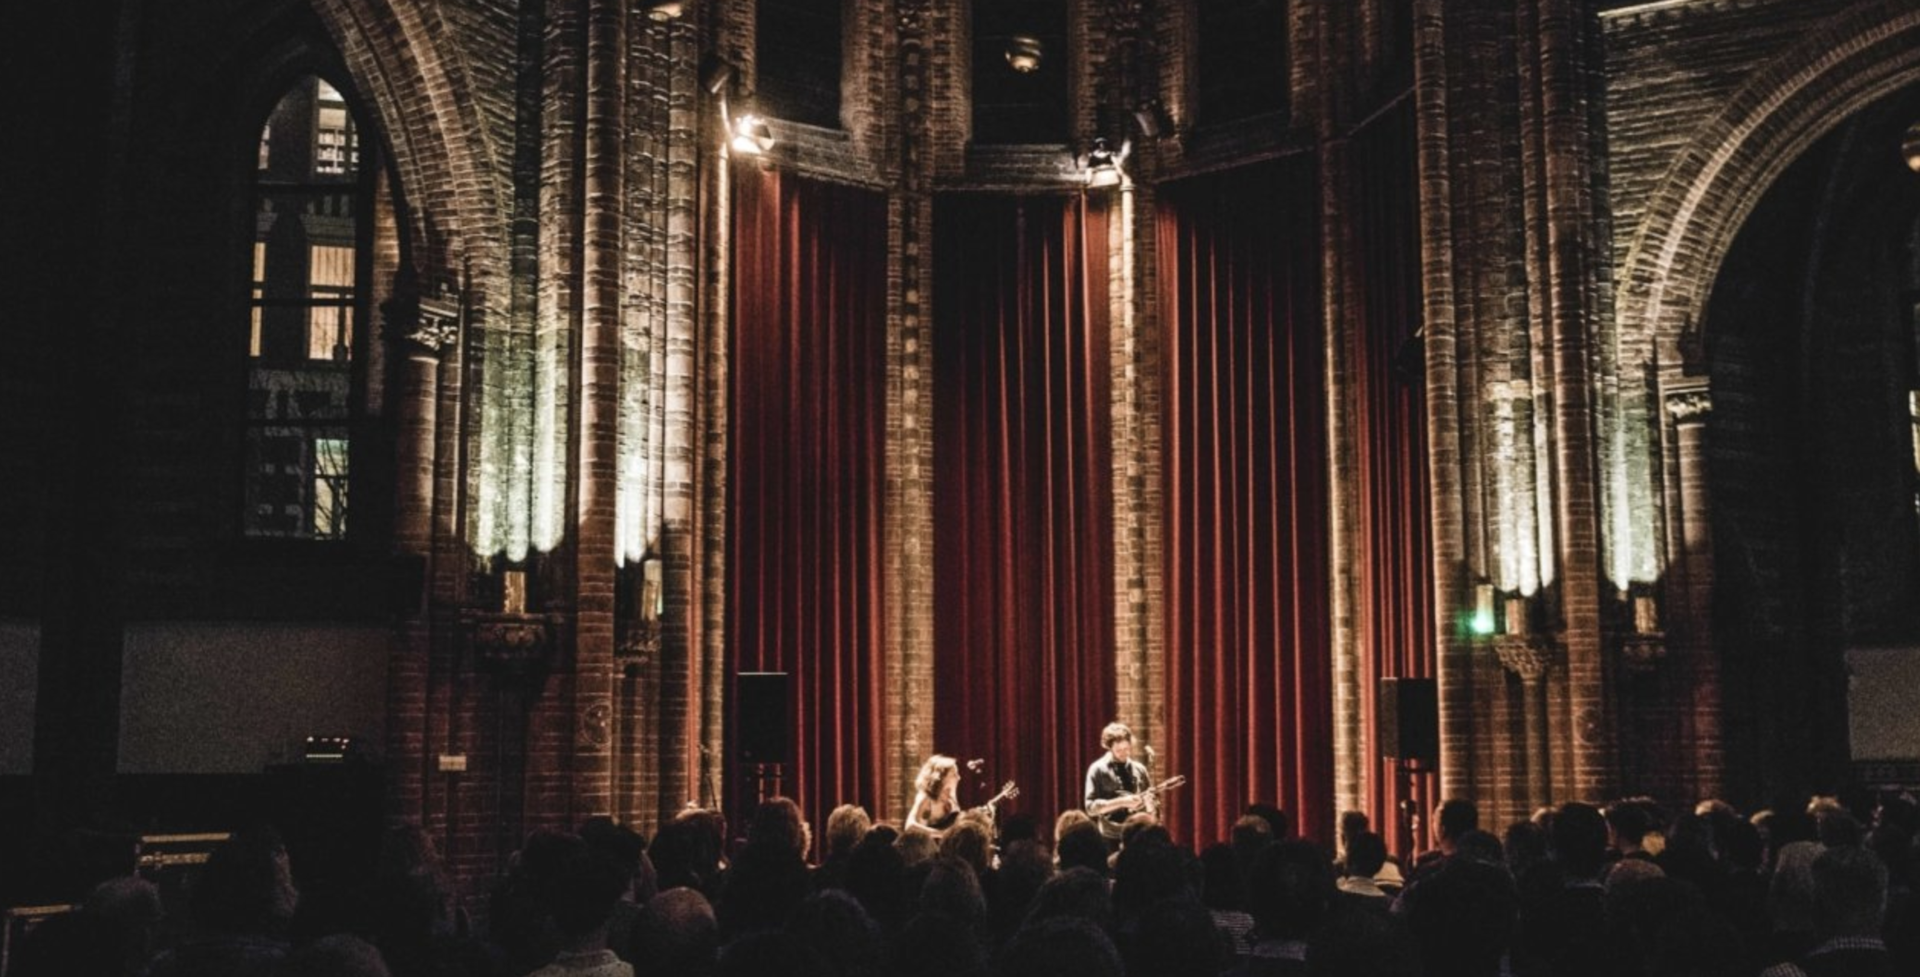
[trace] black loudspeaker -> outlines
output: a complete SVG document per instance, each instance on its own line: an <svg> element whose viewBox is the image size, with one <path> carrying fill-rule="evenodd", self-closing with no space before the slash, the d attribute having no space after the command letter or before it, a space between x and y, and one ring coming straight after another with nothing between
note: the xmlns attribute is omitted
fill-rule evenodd
<svg viewBox="0 0 1920 977"><path fill-rule="evenodd" d="M1438 762L1438 724L1436 683L1431 678L1382 678L1376 702L1376 736L1382 756L1429 766Z"/></svg>
<svg viewBox="0 0 1920 977"><path fill-rule="evenodd" d="M789 741L788 690L788 672L742 672L737 675L736 698L736 714L738 725L738 755L744 762L768 764L788 762Z"/></svg>

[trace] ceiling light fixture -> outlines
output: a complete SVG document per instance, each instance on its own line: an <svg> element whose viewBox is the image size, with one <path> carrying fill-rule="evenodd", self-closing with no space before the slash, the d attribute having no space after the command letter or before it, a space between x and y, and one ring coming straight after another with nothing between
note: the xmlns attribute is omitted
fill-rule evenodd
<svg viewBox="0 0 1920 977"><path fill-rule="evenodd" d="M1004 54L1006 60L1010 67L1021 73L1031 73L1039 69L1043 60L1044 46L1040 38L1030 35L1015 35L1009 38Z"/></svg>

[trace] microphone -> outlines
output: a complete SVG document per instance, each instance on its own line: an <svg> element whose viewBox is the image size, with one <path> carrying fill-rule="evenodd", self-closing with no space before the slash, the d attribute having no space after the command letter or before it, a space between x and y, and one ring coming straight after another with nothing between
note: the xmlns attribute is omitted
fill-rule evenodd
<svg viewBox="0 0 1920 977"><path fill-rule="evenodd" d="M965 765L970 772L978 773L983 770L985 762L983 758L975 758L967 761Z"/></svg>

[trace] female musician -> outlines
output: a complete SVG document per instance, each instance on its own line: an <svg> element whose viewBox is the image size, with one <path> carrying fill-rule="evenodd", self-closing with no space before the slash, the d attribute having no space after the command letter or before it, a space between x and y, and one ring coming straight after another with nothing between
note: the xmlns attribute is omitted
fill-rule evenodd
<svg viewBox="0 0 1920 977"><path fill-rule="evenodd" d="M916 795L906 820L908 829L919 828L941 838L956 822L961 812L957 799L957 787L960 779L957 761L947 755L935 754L924 763L915 779Z"/></svg>

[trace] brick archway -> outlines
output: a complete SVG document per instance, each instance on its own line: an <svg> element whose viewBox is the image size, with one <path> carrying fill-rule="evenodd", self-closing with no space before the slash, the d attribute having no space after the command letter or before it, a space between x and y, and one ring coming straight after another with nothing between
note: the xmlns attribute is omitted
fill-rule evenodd
<svg viewBox="0 0 1920 977"><path fill-rule="evenodd" d="M1920 79L1920 10L1904 0L1871 0L1842 11L1760 70L1682 151L1650 199L1646 219L1627 254L1618 317L1623 331L1652 337L1663 376L1673 380L1683 371L1679 345L1682 333L1703 319L1705 303L1732 240L1768 187L1804 151L1855 112Z"/></svg>
<svg viewBox="0 0 1920 977"><path fill-rule="evenodd" d="M440 22L445 13L439 5L421 0L315 0L314 9L324 21L360 91L376 109L380 126L388 138L398 178L410 205L413 238L422 245L415 255L423 273L455 273L466 258L482 295L498 292L485 286L495 269L506 267L506 215L510 213L511 191L474 98L459 96L475 91L461 51L449 40L459 33Z"/></svg>

